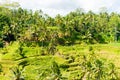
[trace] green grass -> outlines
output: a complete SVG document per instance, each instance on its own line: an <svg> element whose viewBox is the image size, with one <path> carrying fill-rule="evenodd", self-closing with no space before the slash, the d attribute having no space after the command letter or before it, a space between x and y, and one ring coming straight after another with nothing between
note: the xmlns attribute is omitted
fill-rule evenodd
<svg viewBox="0 0 120 80"><path fill-rule="evenodd" d="M57 46L58 51L54 56L50 55L47 55L41 56L41 47L22 47L24 48L23 52L24 51L27 58L23 59L19 59L21 58L17 53L16 55L16 51L18 48L18 44L20 43L16 42L11 45L5 48L0 50L1 54L0 55L0 63L2 64L3 68L3 73L1 73L0 78L0 80L9 80L9 77L8 79L4 77L8 77L12 76L12 75L9 69L15 66L23 60L27 60L29 64L29 66L27 66L25 72L27 73L25 74L27 77L32 76L28 79L32 79L31 80L36 77L37 73L35 72L34 71L34 69L39 69L37 68L43 67L47 65L48 65L49 69L51 64L51 63L54 59L58 64L60 66L62 65L67 66L71 66L70 68L62 70L61 68L61 74L62 72L63 76L69 76L69 74L73 71L78 69L80 67L73 67L79 63L77 62L76 62L69 64L69 62L71 62L72 57L77 59L75 59L75 61L79 60L79 58L75 56L77 56L85 54L89 54L90 52L89 50L91 46L93 48L94 52L97 56L98 58L102 58L102 59L107 61L108 62L113 62L117 68L118 72L120 72L120 43L103 44L86 45L78 45L80 44L69 46ZM18 59L16 62L15 59ZM68 72L65 70L69 70ZM2 53L6 52L5 53L5 54ZM33 71L34 73L33 75Z"/></svg>
<svg viewBox="0 0 120 80"><path fill-rule="evenodd" d="M109 44L101 44L87 45L80 45L66 46L58 46L58 50L62 53L60 54L67 54L71 55L80 54L89 53L89 47L92 46L95 53L98 57L104 59L110 63L111 63L111 62L115 64L116 67L118 72L120 73L120 43L113 43Z"/></svg>
<svg viewBox="0 0 120 80"><path fill-rule="evenodd" d="M55 26L50 26L46 28L49 30L59 30L59 27Z"/></svg>

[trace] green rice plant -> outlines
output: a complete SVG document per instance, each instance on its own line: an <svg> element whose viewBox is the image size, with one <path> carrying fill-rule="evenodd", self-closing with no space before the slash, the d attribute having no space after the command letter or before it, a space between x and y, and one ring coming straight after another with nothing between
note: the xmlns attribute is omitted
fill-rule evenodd
<svg viewBox="0 0 120 80"><path fill-rule="evenodd" d="M24 45L20 44L17 51L16 51L21 57L22 58L26 58L25 53L24 51L23 53L23 46Z"/></svg>
<svg viewBox="0 0 120 80"><path fill-rule="evenodd" d="M90 49L90 53L81 55L80 60L79 58L80 62L79 60L79 65L76 65L76 67L79 66L80 68L76 70L75 71L70 73L69 79L82 80L119 80L118 73L116 72L116 68L114 64L112 63L110 63L110 64L100 58L98 58L94 52L94 50L92 49ZM73 68L75 68L74 66Z"/></svg>
<svg viewBox="0 0 120 80"><path fill-rule="evenodd" d="M12 79L15 80L25 80L23 74L24 68L22 68L19 66L15 67L14 67L9 70L11 70L13 74Z"/></svg>
<svg viewBox="0 0 120 80"><path fill-rule="evenodd" d="M2 69L2 65L0 63L0 74L3 70Z"/></svg>
<svg viewBox="0 0 120 80"><path fill-rule="evenodd" d="M116 68L114 64L112 63L107 64L109 65L110 69L109 73L107 74L109 75L111 80L119 80L120 78L119 76L118 78L118 71L117 73Z"/></svg>

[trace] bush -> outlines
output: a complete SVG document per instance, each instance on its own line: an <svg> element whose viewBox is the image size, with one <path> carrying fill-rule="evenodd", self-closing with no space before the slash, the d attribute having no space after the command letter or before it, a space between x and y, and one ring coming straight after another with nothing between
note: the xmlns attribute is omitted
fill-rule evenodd
<svg viewBox="0 0 120 80"><path fill-rule="evenodd" d="M77 67L78 66L80 67L77 71L70 74L69 78L71 79L84 80L82 79L89 80L119 80L119 78L117 74L119 73L116 72L116 68L114 64L112 63L108 63L100 58L99 59L93 51L91 47L90 46L90 51L92 51L88 54L82 55L82 57L79 57L82 59L78 59L82 61L79 61L79 65L75 66Z"/></svg>
<svg viewBox="0 0 120 80"><path fill-rule="evenodd" d="M0 63L0 74L3 70L2 69L2 65Z"/></svg>

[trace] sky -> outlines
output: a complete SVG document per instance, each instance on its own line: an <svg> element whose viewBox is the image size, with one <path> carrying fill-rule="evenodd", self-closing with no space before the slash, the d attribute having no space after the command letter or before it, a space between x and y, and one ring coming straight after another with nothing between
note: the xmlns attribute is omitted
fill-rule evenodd
<svg viewBox="0 0 120 80"><path fill-rule="evenodd" d="M46 13L51 16L54 16L58 14L65 15L69 13L70 11L74 11L75 9L80 8L84 9L85 12L86 10L86 12L91 10L91 11L95 12L99 12L100 8L102 7L106 7L108 12L120 12L120 0L10 0L12 1L19 2L19 3L21 6L23 8L35 10L40 10L40 9L45 13Z"/></svg>

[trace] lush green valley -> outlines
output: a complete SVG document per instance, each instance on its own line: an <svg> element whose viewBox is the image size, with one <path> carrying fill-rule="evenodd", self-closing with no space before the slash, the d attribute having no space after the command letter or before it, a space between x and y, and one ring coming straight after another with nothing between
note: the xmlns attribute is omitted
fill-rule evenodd
<svg viewBox="0 0 120 80"><path fill-rule="evenodd" d="M48 15L43 13L41 10L35 11L23 9L18 6L15 7L10 5L12 8L4 6L0 6L0 80L120 80L120 24L120 14L114 13L107 13L106 11L102 11L98 14L91 11L85 12L80 9L76 9L75 11L71 12L65 16L58 15L53 18Z"/></svg>

